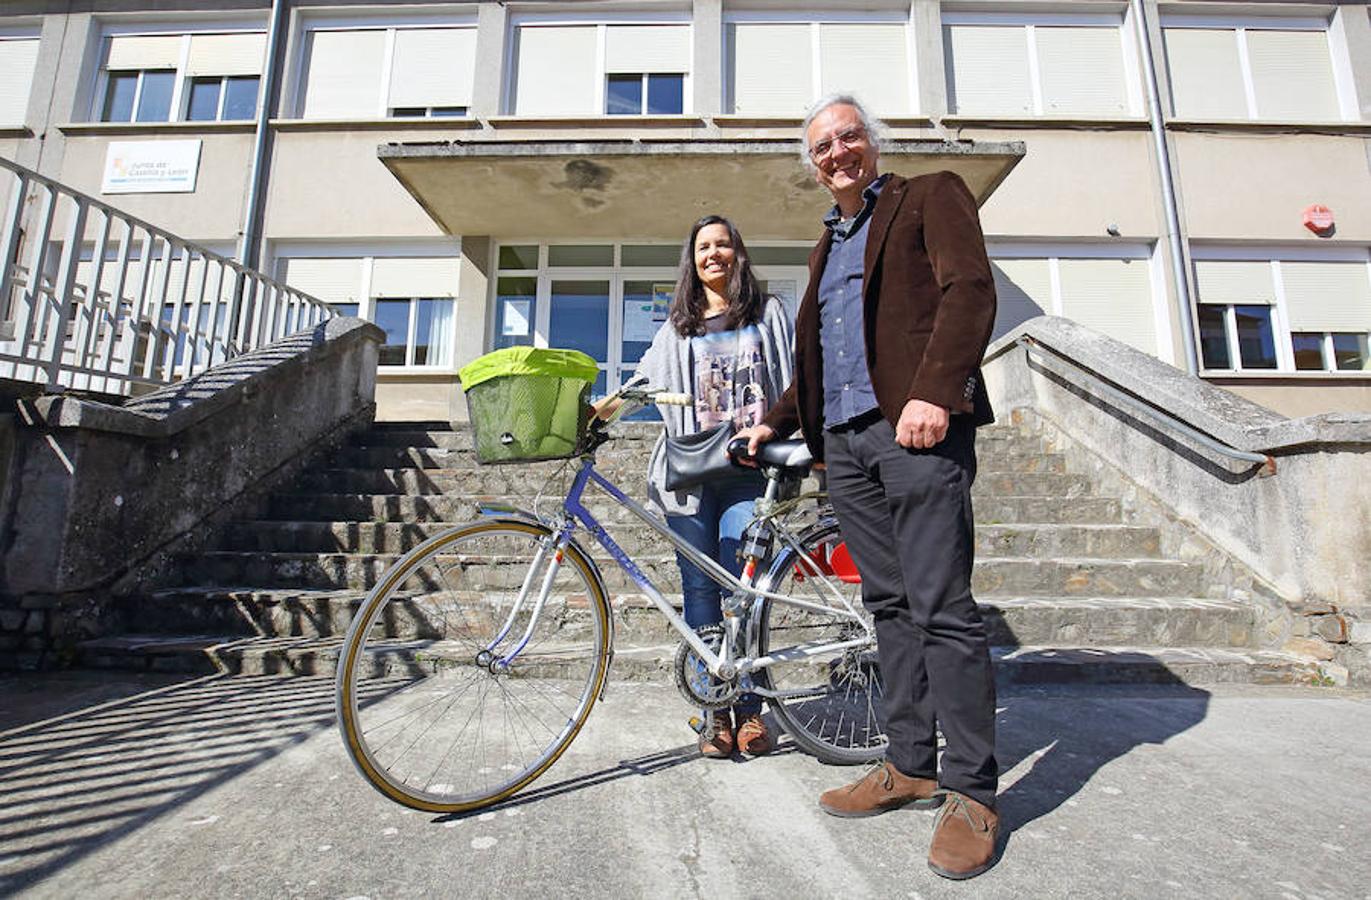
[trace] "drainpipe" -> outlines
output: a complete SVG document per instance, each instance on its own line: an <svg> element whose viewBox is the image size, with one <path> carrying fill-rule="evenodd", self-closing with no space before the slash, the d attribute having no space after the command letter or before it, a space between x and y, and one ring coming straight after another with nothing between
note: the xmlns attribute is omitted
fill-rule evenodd
<svg viewBox="0 0 1371 900"><path fill-rule="evenodd" d="M1162 189L1173 282L1179 307L1181 332L1187 372L1192 376L1198 374L1198 359L1195 341L1192 300L1186 275L1176 195L1171 175L1171 162L1162 113L1158 81L1153 57L1149 31L1142 0L1130 0L1138 37L1140 56L1143 66L1150 107L1150 128L1154 143L1158 172Z"/></svg>
<svg viewBox="0 0 1371 900"><path fill-rule="evenodd" d="M258 268L260 253L260 235L269 167L268 158L271 147L270 119L277 107L278 77L282 68L281 47L284 42L289 0L273 0L266 52L266 66L262 88L262 101L259 106L248 194L238 256L241 264L250 269Z"/></svg>

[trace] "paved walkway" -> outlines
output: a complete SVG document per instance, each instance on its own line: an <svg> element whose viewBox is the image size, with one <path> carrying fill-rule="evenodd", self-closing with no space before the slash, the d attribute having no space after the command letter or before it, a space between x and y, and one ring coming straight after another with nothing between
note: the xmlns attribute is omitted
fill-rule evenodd
<svg viewBox="0 0 1371 900"><path fill-rule="evenodd" d="M450 821L396 807L362 782L345 757L332 722L332 682L313 679L182 679L64 674L0 679L0 896L43 897L679 897L1176 897L1371 898L1371 698L1323 689L1165 689L1022 693L1001 698L1000 747L1005 774L1001 810L1014 829L1000 866L967 885L942 881L924 866L932 813L902 811L867 820L839 820L817 810L815 796L860 770L829 768L795 751L745 763L704 760L695 755L681 700L665 685L616 685L565 758L537 785L501 809Z"/></svg>

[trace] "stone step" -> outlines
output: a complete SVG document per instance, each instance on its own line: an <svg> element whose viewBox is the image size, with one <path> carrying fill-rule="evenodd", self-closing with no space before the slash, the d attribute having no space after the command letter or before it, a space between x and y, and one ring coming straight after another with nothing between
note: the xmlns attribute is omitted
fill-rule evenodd
<svg viewBox="0 0 1371 900"><path fill-rule="evenodd" d="M1253 647L1257 611L1250 604L1201 598L1023 597L985 595L978 602L992 643L1000 647L1063 642L1084 646L1148 645ZM161 592L139 599L128 615L128 627L135 632L153 634L216 634L240 637L326 637L344 634L366 595L360 591L307 591L189 588ZM678 639L668 622L643 594L620 592L612 595L616 638L620 644L669 642ZM558 621L579 631L590 622L583 598L551 598ZM405 617L398 617L388 635L407 638ZM679 594L667 598L679 612Z"/></svg>
<svg viewBox="0 0 1371 900"><path fill-rule="evenodd" d="M1219 683L1276 684L1310 684L1320 677L1318 661L1275 651L1140 646L1103 649L1053 645L993 649L992 654L998 683L1003 686L1031 685L1182 684L1199 686ZM226 638L221 635L164 636L128 634L85 641L77 647L81 664L89 668L241 674L245 675L286 674L334 677L342 638ZM612 681L669 680L674 644L617 648L610 674Z"/></svg>
<svg viewBox="0 0 1371 900"><path fill-rule="evenodd" d="M471 494L513 497L533 495L545 489L551 472L532 473L527 467L495 466L476 469L358 468L314 469L303 474L296 484L296 493L343 493L428 496L439 494ZM1064 502L1090 493L1090 482L1084 475L1060 473L1024 473L981 471L975 483L972 497L979 499L994 496L1053 496ZM630 489L643 481L642 469L636 466L626 471L600 470L606 477ZM810 487L817 490L817 480Z"/></svg>
<svg viewBox="0 0 1371 900"><path fill-rule="evenodd" d="M313 494L279 494L271 496L267 517L276 520L307 521L349 521L374 523L459 522L475 518L478 504L484 502L508 502L504 494L478 495L429 495L317 493ZM976 498L975 505L976 522L987 524L1033 523L1040 524L1119 524L1122 520L1120 500L1106 497L1077 497L1066 503L1053 496L1010 497L991 495ZM636 521L628 511L599 493L589 497L585 505L605 524ZM629 495L645 503L640 489L627 485Z"/></svg>
<svg viewBox="0 0 1371 900"><path fill-rule="evenodd" d="M261 520L229 524L222 535L217 549L260 552L371 553L402 553L457 523L439 522L417 523L330 522ZM975 549L978 556L1047 557L1157 558L1160 551L1160 532L1154 527L1115 525L1065 525L1018 524L1012 525L977 525ZM664 547L663 539L646 528L620 529L615 538L632 556ZM581 534L583 545L590 549L594 543Z"/></svg>
<svg viewBox="0 0 1371 900"><path fill-rule="evenodd" d="M976 562L972 589L979 594L1043 596L1146 596L1169 597L1204 596L1206 584L1202 567L1165 559L1128 559L984 557ZM326 590L368 590L399 557L393 554L291 553L208 551L182 558L183 582L188 585L299 588ZM636 556L635 562L663 593L679 590L679 572L674 553ZM616 565L599 565L609 591L635 590L632 580ZM525 566L527 562L510 560L511 565Z"/></svg>

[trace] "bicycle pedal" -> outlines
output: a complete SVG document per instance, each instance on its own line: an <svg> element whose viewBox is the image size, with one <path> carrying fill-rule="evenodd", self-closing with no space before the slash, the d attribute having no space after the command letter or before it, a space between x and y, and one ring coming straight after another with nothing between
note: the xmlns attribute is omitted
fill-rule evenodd
<svg viewBox="0 0 1371 900"><path fill-rule="evenodd" d="M704 719L698 716L692 716L688 721L689 726L698 734L704 735L706 724Z"/></svg>

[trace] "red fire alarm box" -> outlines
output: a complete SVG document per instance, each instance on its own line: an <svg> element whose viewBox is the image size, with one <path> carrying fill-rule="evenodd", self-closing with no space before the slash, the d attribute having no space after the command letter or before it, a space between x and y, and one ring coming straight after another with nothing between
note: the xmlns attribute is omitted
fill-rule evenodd
<svg viewBox="0 0 1371 900"><path fill-rule="evenodd" d="M1315 234L1322 236L1333 229L1335 222L1332 210L1326 206L1319 204L1311 204L1304 209L1302 215L1302 221L1305 227Z"/></svg>

